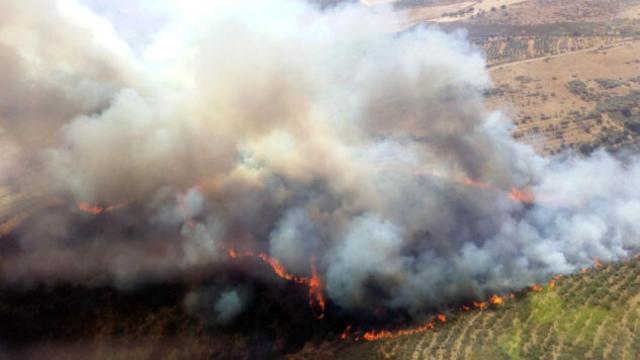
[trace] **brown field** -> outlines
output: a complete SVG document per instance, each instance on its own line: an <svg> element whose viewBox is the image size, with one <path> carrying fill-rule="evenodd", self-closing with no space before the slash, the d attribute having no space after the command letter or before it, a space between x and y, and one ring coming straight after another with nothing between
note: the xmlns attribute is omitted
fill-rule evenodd
<svg viewBox="0 0 640 360"><path fill-rule="evenodd" d="M629 7L622 10L617 14L617 18L624 19L640 19L640 4L638 5L634 5Z"/></svg>
<svg viewBox="0 0 640 360"><path fill-rule="evenodd" d="M639 0L495 0L437 1L394 0L360 0L365 6L374 6L384 4L392 4L400 10L408 13L412 23L417 23L426 21L443 23L450 22L461 22L528 25L541 24L553 24L565 22L598 22L611 21L615 19L635 19L639 17L638 12Z"/></svg>
<svg viewBox="0 0 640 360"><path fill-rule="evenodd" d="M525 24L529 25L538 24L553 24L565 22L597 22L610 21L618 17L621 12L625 12L630 7L638 4L638 0L574 0L570 1L562 0L530 0L515 4L504 9L499 9L495 11L486 12L474 17L473 21L487 23L514 24Z"/></svg>
<svg viewBox="0 0 640 360"><path fill-rule="evenodd" d="M638 128L633 131L639 110L632 105L638 101L640 86L640 0L584 0L462 1L430 2L405 0L393 2L397 9L410 13L411 24L426 23L438 23L447 31L462 27L468 30L469 39L484 51L495 86L487 95L489 108L504 110L517 124L513 136L534 146L539 152L549 154L571 149L587 154L598 148L616 150L624 146L637 143Z"/></svg>
<svg viewBox="0 0 640 360"><path fill-rule="evenodd" d="M83 354L93 354L95 358L147 359L158 358L250 358L249 353L268 358L275 350L293 359L640 359L640 261L635 259L624 263L610 264L601 269L563 277L556 285L537 292L524 292L502 305L464 312L449 308L447 322L430 331L374 342L339 340L341 328L323 330L332 336L318 337L290 350L278 342L273 348L257 349L256 340L246 335L211 331L204 321L185 313L181 297L186 290L180 286L154 289L143 295L154 298L154 307L132 295L124 296L110 290L64 289L52 295L43 291L43 301L35 298L31 303L0 293L0 320L19 319L5 327L16 337L29 332L38 318L54 319L37 331L39 345L23 354L25 358L81 359ZM487 108L505 112L515 123L513 136L531 145L543 155L570 150L585 154L600 148L615 150L627 145L638 144L640 133L614 111L606 110L625 101L631 103L629 118L640 120L640 0L444 0L435 5L425 0L360 0L366 6L389 4L411 16L407 26L423 23L436 23L446 30L463 27L469 31L469 39L485 53L494 88L486 92ZM0 236L10 233L14 226L28 216L28 197L12 195L7 189L0 187ZM293 331L267 315L264 319L249 314L246 324L263 326L273 338L283 338L291 332L311 333L323 325L309 325L300 313L291 313ZM66 312L54 312L56 301ZM265 343L272 341L261 333L258 339ZM83 317L71 317L79 310ZM103 304L95 309L90 303ZM0 347L0 360L5 357ZM266 304L279 304L274 300Z"/></svg>
<svg viewBox="0 0 640 360"><path fill-rule="evenodd" d="M633 141L637 135L625 131L623 125L603 113L601 122L596 118L589 118L589 114L596 110L597 100L584 97L572 92L567 85L574 80L581 80L594 92L602 92L614 95L624 95L634 90L640 90L640 83L633 81L640 73L640 41L629 41L612 46L537 59L527 60L499 66L489 69L499 95L489 97L488 104L492 109L505 109L518 126L513 135L530 144L543 153L551 153L571 147L576 147L603 135L603 128L625 132L625 141ZM620 84L610 89L603 89L596 80L608 79L616 81Z"/></svg>

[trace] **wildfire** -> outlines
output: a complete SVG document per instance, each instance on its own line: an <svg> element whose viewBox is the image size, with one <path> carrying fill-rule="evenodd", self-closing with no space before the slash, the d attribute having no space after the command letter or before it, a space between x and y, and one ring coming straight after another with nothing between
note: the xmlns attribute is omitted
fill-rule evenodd
<svg viewBox="0 0 640 360"><path fill-rule="evenodd" d="M556 285L557 287L557 282L561 280L562 276L563 275L555 275L548 283L548 287L551 289L555 289Z"/></svg>
<svg viewBox="0 0 640 360"><path fill-rule="evenodd" d="M500 190L488 183L466 177L452 178L452 179L447 176L437 172L422 170L415 170L411 172L417 176L428 176L449 179L454 182L467 186L485 190ZM509 198L514 201L526 204L532 204L536 201L534 194L527 190L515 188L510 189Z"/></svg>
<svg viewBox="0 0 640 360"><path fill-rule="evenodd" d="M11 218L5 222L0 224L0 237L4 236L9 234L27 218L32 213L28 211L19 214Z"/></svg>
<svg viewBox="0 0 640 360"><path fill-rule="evenodd" d="M537 284L533 284L530 288L531 291L535 292L539 292L543 291L543 287L541 285Z"/></svg>
<svg viewBox="0 0 640 360"><path fill-rule="evenodd" d="M503 297L502 297L498 295L494 294L490 296L489 301L490 304L496 306L502 305L504 301Z"/></svg>
<svg viewBox="0 0 640 360"><path fill-rule="evenodd" d="M348 325L340 336L341 340L347 340L349 336L349 334L351 330L351 325Z"/></svg>
<svg viewBox="0 0 640 360"><path fill-rule="evenodd" d="M492 188L492 186L486 183L485 183L475 180L469 178L465 178L460 181L460 182L466 185L482 189L488 189Z"/></svg>
<svg viewBox="0 0 640 360"><path fill-rule="evenodd" d="M265 253L243 252L239 253L232 249L227 252L231 258L247 257L258 258L270 267L275 275L285 280L301 284L307 285L309 289L309 305L316 319L320 319L324 318L324 314L326 302L323 290L323 284L317 270L316 263L316 258L312 257L310 261L311 277L307 277L297 276L289 273L281 262Z"/></svg>
<svg viewBox="0 0 640 360"><path fill-rule="evenodd" d="M435 318L424 324L414 328L395 330L372 330L364 332L360 338L358 330L354 334L354 338L356 341L360 339L367 341L376 341L389 339L428 331L434 329L437 323L445 324L448 320L447 316L443 313L439 313ZM505 300L505 297L494 294L486 301L475 301L468 305L465 304L461 306L461 311L466 312L471 311L472 308L483 310L487 309L489 305L498 306L503 304ZM347 340L352 332L352 327L350 324L343 332L340 337L343 340ZM506 297L513 300L516 295L510 294Z"/></svg>
<svg viewBox="0 0 640 360"><path fill-rule="evenodd" d="M363 334L362 339L369 341L378 341L380 340L416 334L432 330L435 328L435 321L431 320L423 325L415 328L392 331L388 330L368 331Z"/></svg>
<svg viewBox="0 0 640 360"><path fill-rule="evenodd" d="M487 308L488 307L488 303L483 301L475 301L472 303L474 308L481 310L483 310Z"/></svg>
<svg viewBox="0 0 640 360"><path fill-rule="evenodd" d="M441 313L437 315L437 320L441 322L441 323L445 323L447 322L447 318L445 314Z"/></svg>
<svg viewBox="0 0 640 360"><path fill-rule="evenodd" d="M512 200L520 202L526 204L533 204L535 200L534 194L530 192L525 190L514 188L510 191L510 195L509 195Z"/></svg>
<svg viewBox="0 0 640 360"><path fill-rule="evenodd" d="M285 280L290 281L301 284L309 284L309 279L304 277L300 277L289 273L284 266L280 261L264 253L243 252L239 253L232 249L228 253L231 258L249 257L254 258L258 258L271 267L272 270L275 275Z"/></svg>
<svg viewBox="0 0 640 360"><path fill-rule="evenodd" d="M597 259L594 259L593 266L596 270L598 270L602 269L603 265L603 263Z"/></svg>
<svg viewBox="0 0 640 360"><path fill-rule="evenodd" d="M124 206L124 204L102 207L104 206L95 205L85 202L77 202L77 206L81 211L94 215L99 215L106 212L110 212Z"/></svg>
<svg viewBox="0 0 640 360"><path fill-rule="evenodd" d="M324 296L322 282L317 272L316 259L313 255L310 262L311 274L311 278L309 278L309 305L312 310L316 319L322 319L324 316L324 312L326 304Z"/></svg>

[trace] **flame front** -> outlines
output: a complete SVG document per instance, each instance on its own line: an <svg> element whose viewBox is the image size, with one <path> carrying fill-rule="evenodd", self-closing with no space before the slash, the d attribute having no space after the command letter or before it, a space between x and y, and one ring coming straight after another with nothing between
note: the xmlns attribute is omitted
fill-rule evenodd
<svg viewBox="0 0 640 360"><path fill-rule="evenodd" d="M489 301L490 304L495 306L502 305L504 301L504 298L498 295L494 294L490 296Z"/></svg>
<svg viewBox="0 0 640 360"><path fill-rule="evenodd" d="M593 263L593 267L597 270L598 270L602 269L603 265L603 264L600 260L596 259L594 259Z"/></svg>
<svg viewBox="0 0 640 360"><path fill-rule="evenodd" d="M309 284L310 281L309 278L301 277L292 274L288 272L282 263L278 260L270 256L265 253L243 252L239 253L232 249L228 253L231 258L248 257L254 258L258 258L271 267L272 270L275 275L285 280L290 281L301 284Z"/></svg>
<svg viewBox="0 0 640 360"><path fill-rule="evenodd" d="M484 190L491 190L498 191L498 188L488 183L466 177L456 178L452 178L437 172L422 170L413 170L411 173L417 176L428 176L447 179L466 186ZM514 201L526 204L533 204L536 200L534 194L527 190L514 187L509 193L509 198Z"/></svg>
<svg viewBox="0 0 640 360"><path fill-rule="evenodd" d="M445 323L447 322L447 318L445 314L441 313L439 314L438 314L437 318L441 323Z"/></svg>
<svg viewBox="0 0 640 360"><path fill-rule="evenodd" d="M94 215L99 215L106 212L110 212L119 208L125 205L126 204L122 204L109 206L103 207L105 206L94 205L87 202L77 202L77 206L81 211Z"/></svg>
<svg viewBox="0 0 640 360"><path fill-rule="evenodd" d="M531 291L535 292L539 292L543 291L543 287L541 285L537 284L533 284L530 288Z"/></svg>
<svg viewBox="0 0 640 360"><path fill-rule="evenodd" d="M281 262L265 253L243 252L239 253L232 249L227 252L231 258L247 257L260 259L271 268L274 274L280 278L300 284L308 285L309 291L309 305L316 319L320 319L324 318L324 313L326 305L322 281L318 274L315 256L312 256L310 261L311 277L307 277L297 276L289 273Z"/></svg>
<svg viewBox="0 0 640 360"><path fill-rule="evenodd" d="M321 319L324 317L324 313L326 304L323 291L323 285L318 273L316 263L316 259L313 255L310 262L311 274L311 278L309 278L309 305L313 312L316 319Z"/></svg>
<svg viewBox="0 0 640 360"><path fill-rule="evenodd" d="M478 188L481 189L490 189L493 187L492 186L486 183L468 178L465 178L460 181L459 182L465 185Z"/></svg>
<svg viewBox="0 0 640 360"><path fill-rule="evenodd" d="M515 201L517 201L526 204L533 204L535 200L534 194L526 190L521 189L513 188L510 193L510 198Z"/></svg>
<svg viewBox="0 0 640 360"><path fill-rule="evenodd" d="M433 319L419 327L392 331L393 330L372 330L364 332L361 338L365 341L377 341L415 334L431 330L433 330L438 322L444 324L448 322L448 318L444 313L440 313ZM464 312L471 311L472 307L480 311L487 309L489 305L498 306L503 304L505 300L505 297L494 294L486 301L475 301L468 305L462 305L460 309ZM352 327L350 324L341 335L340 338L343 340L348 340ZM360 338L357 334L359 332L355 332L354 337L357 342ZM513 300L516 295L510 294L506 297Z"/></svg>
<svg viewBox="0 0 640 360"><path fill-rule="evenodd" d="M405 329L394 331L385 330L373 331L368 331L363 334L362 339L369 341L376 341L403 336L411 335L420 333L435 329L435 322L436 321L432 320L416 328L409 329Z"/></svg>
<svg viewBox="0 0 640 360"><path fill-rule="evenodd" d="M77 205L78 207L81 211L95 215L98 215L108 210L106 209L108 208L101 207L97 205L92 205L88 203L84 202L78 202Z"/></svg>
<svg viewBox="0 0 640 360"><path fill-rule="evenodd" d="M473 303L473 307L477 309L482 310L486 309L488 307L488 303L484 301L474 301Z"/></svg>

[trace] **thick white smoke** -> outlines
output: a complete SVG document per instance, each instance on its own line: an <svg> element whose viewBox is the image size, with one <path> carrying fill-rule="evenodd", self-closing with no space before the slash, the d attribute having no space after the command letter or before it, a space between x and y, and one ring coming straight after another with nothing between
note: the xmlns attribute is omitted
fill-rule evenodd
<svg viewBox="0 0 640 360"><path fill-rule="evenodd" d="M622 161L601 152L587 159L570 156L543 158L510 137L508 119L484 109L482 91L491 85L482 54L468 43L463 33L447 34L433 28L422 27L396 34L401 18L354 4L325 9L297 0L216 1L194 8L180 6L145 48L132 51L104 19L72 1L4 1L0 1L0 63L5 70L0 75L0 149L11 149L0 156L1 184L27 199L11 211L33 213L14 233L15 247L3 253L1 278L5 281L83 280L128 282L179 275L194 268L226 264L228 250L269 252L292 272L308 275L310 258L315 257L330 300L342 308L364 310L382 306L416 313L455 301L518 288L590 265L593 259L620 260L638 251L640 227L640 162L633 158ZM221 318L242 308L230 292L216 304ZM537 200L533 205L512 200L509 195L513 188L531 191ZM78 210L77 202L109 208L98 216Z"/></svg>

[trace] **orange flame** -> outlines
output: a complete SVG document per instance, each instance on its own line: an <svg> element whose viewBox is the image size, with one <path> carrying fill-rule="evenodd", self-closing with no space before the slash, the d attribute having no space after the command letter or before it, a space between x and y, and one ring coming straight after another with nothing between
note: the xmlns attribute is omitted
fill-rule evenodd
<svg viewBox="0 0 640 360"><path fill-rule="evenodd" d="M10 234L10 233L32 214L33 210L28 210L14 216L5 222L0 224L0 237Z"/></svg>
<svg viewBox="0 0 640 360"><path fill-rule="evenodd" d="M603 265L603 263L597 259L594 259L593 263L593 267L597 270L598 270L602 269Z"/></svg>
<svg viewBox="0 0 640 360"><path fill-rule="evenodd" d="M105 208L98 206L94 206L88 203L80 202L78 202L77 205L80 210L90 214L97 215L102 213L106 211L106 208Z"/></svg>
<svg viewBox="0 0 640 360"><path fill-rule="evenodd" d="M473 187L479 188L482 189L488 189L492 188L492 186L486 183L469 178L463 178L460 182L463 184Z"/></svg>
<svg viewBox="0 0 640 360"><path fill-rule="evenodd" d="M350 325L348 325L340 336L341 340L347 340L349 336L350 331L352 326Z"/></svg>
<svg viewBox="0 0 640 360"><path fill-rule="evenodd" d="M488 303L483 301L474 301L473 304L474 308L481 310L483 310L487 308L488 307Z"/></svg>
<svg viewBox="0 0 640 360"><path fill-rule="evenodd" d="M434 329L435 325L434 319L425 324L415 328L410 329L406 329L394 331L386 330L372 331L368 331L363 334L362 338L367 341L375 341L403 336L412 335L428 331Z"/></svg>
<svg viewBox="0 0 640 360"><path fill-rule="evenodd" d="M536 201L534 195L529 191L513 187L511 190L509 197L511 200L527 204L532 204ZM487 190L498 190L497 188L488 183L466 177L454 178L449 180L471 187ZM420 176L429 176L448 179L448 176L447 176L437 172L422 170L416 170L411 173Z"/></svg>
<svg viewBox="0 0 640 360"><path fill-rule="evenodd" d="M316 319L320 319L324 318L324 314L326 302L323 290L323 284L321 279L318 274L315 255L310 259L311 277L296 276L288 272L282 263L278 260L264 253L245 252L239 253L233 249L229 249L228 253L231 258L247 257L258 258L271 267L274 274L282 279L300 284L308 285L309 291L309 305L312 310L313 314Z"/></svg>
<svg viewBox="0 0 640 360"><path fill-rule="evenodd" d="M543 291L543 287L541 285L537 284L533 284L530 288L531 291L535 292L539 292Z"/></svg>
<svg viewBox="0 0 640 360"><path fill-rule="evenodd" d="M510 197L512 200L520 202L526 204L533 204L535 200L533 193L529 192L530 191L514 188L513 187L510 193Z"/></svg>
<svg viewBox="0 0 640 360"><path fill-rule="evenodd" d="M366 341L376 341L394 338L402 336L411 335L431 330L435 328L437 322L444 324L449 320L444 313L440 313L435 318L421 326L414 328L404 329L392 331L393 330L371 330L366 332L362 335L362 339ZM462 305L461 310L465 312L470 311L472 307L476 309L483 310L487 309L490 304L496 306L503 304L506 298L495 294L490 296L489 301L475 301L468 305ZM349 325L341 335L340 338L344 340L348 339L351 332L351 325ZM510 294L506 296L511 299L515 298L515 294ZM356 341L360 339L357 335L353 337Z"/></svg>
<svg viewBox="0 0 640 360"><path fill-rule="evenodd" d="M502 297L498 295L494 294L490 296L489 301L490 304L496 306L502 305L504 301L503 297Z"/></svg>
<svg viewBox="0 0 640 360"><path fill-rule="evenodd" d="M309 305L312 310L316 319L321 319L324 317L324 313L326 304L324 296L322 282L317 272L316 259L313 255L310 262L311 273L311 277L308 282L309 288Z"/></svg>
<svg viewBox="0 0 640 360"><path fill-rule="evenodd" d="M300 277L289 273L280 261L264 253L260 253L246 252L239 253L232 249L228 251L230 258L248 257L259 258L265 263L270 266L275 275L285 280L290 281L301 284L309 284L309 278Z"/></svg>
<svg viewBox="0 0 640 360"><path fill-rule="evenodd" d="M89 203L85 202L77 202L77 207L82 211L90 214L97 215L107 212L109 212L114 210L122 206L123 206L123 204L104 207L97 205L93 205Z"/></svg>

